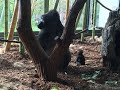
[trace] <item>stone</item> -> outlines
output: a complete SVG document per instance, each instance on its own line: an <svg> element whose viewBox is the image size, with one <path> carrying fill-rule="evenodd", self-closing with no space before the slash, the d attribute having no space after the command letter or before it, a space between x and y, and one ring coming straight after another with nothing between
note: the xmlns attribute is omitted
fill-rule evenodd
<svg viewBox="0 0 120 90"><path fill-rule="evenodd" d="M120 11L111 11L109 15L108 20L105 26L105 27L102 32L102 40L103 38L102 44L102 48L101 52L103 60L103 66L109 67L112 71L115 71L120 70L120 16L118 12Z"/></svg>

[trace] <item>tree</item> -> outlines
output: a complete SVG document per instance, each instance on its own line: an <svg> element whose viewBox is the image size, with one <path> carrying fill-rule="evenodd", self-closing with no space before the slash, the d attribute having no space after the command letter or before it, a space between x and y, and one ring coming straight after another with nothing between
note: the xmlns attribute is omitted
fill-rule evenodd
<svg viewBox="0 0 120 90"><path fill-rule="evenodd" d="M74 36L75 24L77 16L79 12L83 7L86 0L75 0L75 2L72 7L70 13L69 11L67 22L66 22L64 30L62 36L57 39L57 43L51 55L49 56L47 55L41 46L36 39L35 36L32 31L31 24L31 7L30 0L19 0L19 13L17 29L19 36L24 45L26 49L29 53L32 58L35 65L37 69L40 80L56 81L57 77L58 65L59 67L60 58L64 53L65 50L69 48L69 46L71 43Z"/></svg>

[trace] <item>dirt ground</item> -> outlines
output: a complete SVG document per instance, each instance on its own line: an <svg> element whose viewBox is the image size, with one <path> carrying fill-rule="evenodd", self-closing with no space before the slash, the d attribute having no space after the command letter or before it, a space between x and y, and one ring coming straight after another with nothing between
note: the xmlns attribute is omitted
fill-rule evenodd
<svg viewBox="0 0 120 90"><path fill-rule="evenodd" d="M72 55L72 59L68 67L67 74L65 73L58 73L58 78L61 80L58 82L41 82L37 83L39 78L35 77L35 73L36 74L34 65L32 62L31 58L26 54L23 58L20 54L18 50L18 45L14 44L12 45L11 50L5 53L2 53L3 46L1 43L0 48L0 53L1 51L0 58L0 90L120 90L120 76L119 74L110 72L111 71L103 67L102 66L102 60L100 52L101 44L100 42L94 41L89 40L89 37L87 37L84 43L79 40L74 40L72 44L70 46L70 50ZM77 65L76 62L76 57L79 49L81 49L84 51L84 55L86 60L86 65Z"/></svg>

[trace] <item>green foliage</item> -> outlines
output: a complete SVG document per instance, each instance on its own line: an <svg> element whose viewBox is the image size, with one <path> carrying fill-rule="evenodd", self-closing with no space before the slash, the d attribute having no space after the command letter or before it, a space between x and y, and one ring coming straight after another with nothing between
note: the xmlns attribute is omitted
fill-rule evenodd
<svg viewBox="0 0 120 90"><path fill-rule="evenodd" d="M49 90L59 90L59 88L57 87L53 87Z"/></svg>
<svg viewBox="0 0 120 90"><path fill-rule="evenodd" d="M36 25L36 20L38 20L43 13L44 15L44 1L46 0L31 0L31 14L32 18L31 19L32 27L33 31L39 31L39 30ZM65 23L65 19L66 7L66 0L59 0L59 1L58 5L57 10L60 14L60 17L64 18L60 20L63 22L61 23ZM8 0L8 4L9 2L8 7L8 17L9 15L8 19L9 17L8 22L8 29L10 26L11 22L13 13L14 13L15 0ZM55 4L56 0L49 0L49 10L54 9ZM4 32L5 27L4 22L4 17L3 15L2 21L0 23L0 32ZM0 18L1 16L4 5L4 0L0 0L1 4L0 2ZM82 27L82 22L79 22L83 20L83 19L83 12L81 16L82 18L80 18L78 25L78 27ZM70 4L69 5L71 6L69 6L71 9L73 2L76 0L70 0Z"/></svg>
<svg viewBox="0 0 120 90"><path fill-rule="evenodd" d="M37 29L37 24L33 18L31 22L32 24L32 30L35 31L39 31L38 27Z"/></svg>

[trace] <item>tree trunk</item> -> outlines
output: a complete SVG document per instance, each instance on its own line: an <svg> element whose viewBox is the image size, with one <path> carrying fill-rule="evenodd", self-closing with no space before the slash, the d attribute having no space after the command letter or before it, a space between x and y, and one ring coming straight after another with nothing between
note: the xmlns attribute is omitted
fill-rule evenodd
<svg viewBox="0 0 120 90"><path fill-rule="evenodd" d="M32 58L35 65L37 69L40 79L52 81L56 81L58 68L60 60L61 60L60 58L69 47L70 43L71 44L74 34L75 27L75 23L77 16L77 15L82 8L86 0L76 0L68 16L68 19L65 26L63 33L61 37L57 39L57 43L51 55L49 56L47 55L41 46L36 39L32 31L31 24L31 7L30 0L19 0L19 13L17 29L19 36L24 45L26 49L29 53Z"/></svg>
<svg viewBox="0 0 120 90"><path fill-rule="evenodd" d="M20 38L24 45L26 49L29 53L32 58L35 65L38 71L38 75L39 75L41 79L45 79L46 77L46 75L44 75L45 71L44 69L45 69L44 67L46 66L45 63L48 59L47 55L46 54L42 48L37 41L33 32L32 33L31 22L31 7L30 0L19 0L19 5L18 3L19 7L19 10L18 8L19 14L18 14L19 16L18 17L17 30Z"/></svg>
<svg viewBox="0 0 120 90"><path fill-rule="evenodd" d="M60 57L62 57L63 56L65 51L69 48L69 46L71 43L74 36L75 25L76 19L80 10L83 8L84 4L86 1L87 0L75 0L75 1L68 15L68 18L65 25L65 28L64 28L62 36L59 38L58 37L57 43L55 47L53 52L52 53L50 57L50 61L52 64L50 65L53 65L60 66L58 65L60 61Z"/></svg>

